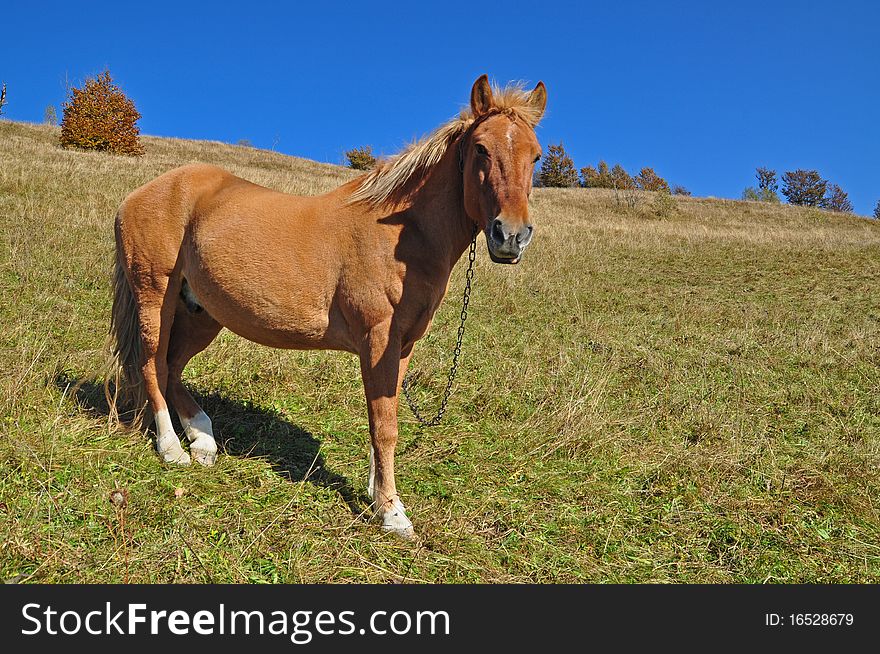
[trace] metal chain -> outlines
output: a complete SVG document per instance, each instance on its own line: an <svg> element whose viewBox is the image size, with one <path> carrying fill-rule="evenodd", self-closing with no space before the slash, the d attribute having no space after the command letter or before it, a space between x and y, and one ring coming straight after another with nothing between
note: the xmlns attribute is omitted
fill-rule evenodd
<svg viewBox="0 0 880 654"><path fill-rule="evenodd" d="M416 403L409 393L411 383L410 372L406 374L402 383L402 391L413 414L419 423L425 427L432 427L438 425L444 416L457 370L463 338L474 274L474 264L476 256L476 244L477 232L471 242L468 256L469 260L460 316L461 320L458 330L456 345L453 352L453 360L448 376L448 381L439 408L433 418L429 420L424 417Z"/></svg>

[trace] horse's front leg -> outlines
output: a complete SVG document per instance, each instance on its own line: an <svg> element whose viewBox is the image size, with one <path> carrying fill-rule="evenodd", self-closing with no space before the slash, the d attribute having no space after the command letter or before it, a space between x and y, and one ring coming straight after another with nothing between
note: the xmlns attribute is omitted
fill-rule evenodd
<svg viewBox="0 0 880 654"><path fill-rule="evenodd" d="M406 538L414 538L414 529L397 492L394 469L394 455L398 437L398 425L397 418L399 381L409 357L402 358L399 338L393 333L389 322L373 328L366 337L360 355L361 368L367 403L371 441L370 492L376 519L381 521L383 528Z"/></svg>

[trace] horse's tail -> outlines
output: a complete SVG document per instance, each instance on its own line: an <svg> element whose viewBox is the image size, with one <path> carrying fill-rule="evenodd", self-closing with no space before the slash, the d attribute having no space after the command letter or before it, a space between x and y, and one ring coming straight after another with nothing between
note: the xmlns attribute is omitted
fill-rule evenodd
<svg viewBox="0 0 880 654"><path fill-rule="evenodd" d="M141 428L146 422L147 395L145 391L143 374L141 370L143 348L141 338L140 321L134 296L125 270L117 240L117 252L112 285L113 299L109 334L107 340L107 361L105 371L104 391L109 408L110 421L119 424L122 420L120 414L120 403L126 407L126 413L131 411L131 418L126 420L135 428Z"/></svg>

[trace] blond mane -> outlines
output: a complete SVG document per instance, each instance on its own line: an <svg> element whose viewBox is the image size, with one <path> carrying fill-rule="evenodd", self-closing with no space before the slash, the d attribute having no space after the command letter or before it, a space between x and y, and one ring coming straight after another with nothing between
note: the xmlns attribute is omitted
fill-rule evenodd
<svg viewBox="0 0 880 654"><path fill-rule="evenodd" d="M399 153L381 162L371 171L363 177L358 187L350 197L349 202L365 202L373 206L400 199L412 182L423 178L442 158L452 144L474 124L476 118L468 108L426 137L406 147ZM506 114L534 129L540 120L543 111L529 103L529 94L520 82L502 88L492 85L494 108L484 115Z"/></svg>

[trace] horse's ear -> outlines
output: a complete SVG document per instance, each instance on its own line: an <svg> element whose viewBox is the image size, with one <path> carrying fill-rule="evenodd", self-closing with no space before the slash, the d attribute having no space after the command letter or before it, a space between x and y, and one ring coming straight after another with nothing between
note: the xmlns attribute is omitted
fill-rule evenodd
<svg viewBox="0 0 880 654"><path fill-rule="evenodd" d="M488 80L488 76L484 74L476 80L472 88L471 95L471 108L475 118L491 110L494 106L494 101L492 91Z"/></svg>
<svg viewBox="0 0 880 654"><path fill-rule="evenodd" d="M547 95L546 88L543 82L539 81L537 85L529 95L528 103L533 109L536 112L537 120L540 120L544 113L547 101Z"/></svg>

